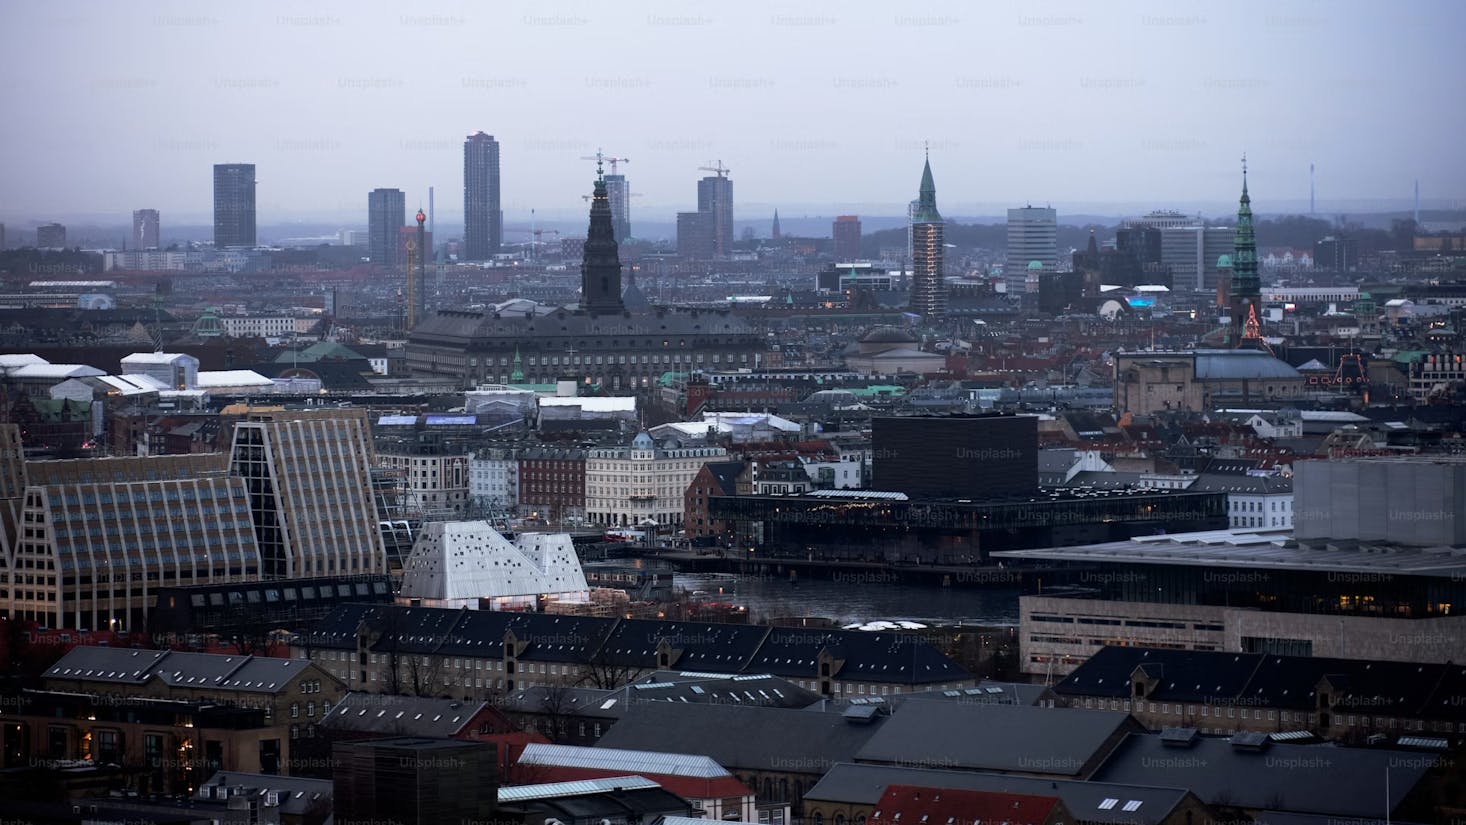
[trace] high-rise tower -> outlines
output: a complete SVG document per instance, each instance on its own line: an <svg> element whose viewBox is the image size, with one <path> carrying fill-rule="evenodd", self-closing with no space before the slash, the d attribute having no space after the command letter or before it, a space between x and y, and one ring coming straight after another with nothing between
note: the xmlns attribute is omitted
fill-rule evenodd
<svg viewBox="0 0 1466 825"><path fill-rule="evenodd" d="M257 244L256 225L256 168L254 164L215 164L214 169L214 243L216 248L235 247L253 247Z"/></svg>
<svg viewBox="0 0 1466 825"><path fill-rule="evenodd" d="M716 256L723 257L731 255L734 238L733 201L733 182L726 175L726 170L720 164L717 168L718 174L702 178L698 183L698 212L711 213L713 225L713 251Z"/></svg>
<svg viewBox="0 0 1466 825"><path fill-rule="evenodd" d="M480 131L466 139L464 146L464 257L468 260L487 260L499 252L502 244L503 229L500 193L500 145L493 137Z"/></svg>
<svg viewBox="0 0 1466 825"><path fill-rule="evenodd" d="M394 267L401 263L399 251L399 234L405 223L405 194L399 189L378 188L369 193L369 215L368 244L371 261L375 266Z"/></svg>
<svg viewBox="0 0 1466 825"><path fill-rule="evenodd" d="M614 173L604 176L605 183L612 216L614 238L618 244L630 237L629 211L630 193L626 175Z"/></svg>
<svg viewBox="0 0 1466 825"><path fill-rule="evenodd" d="M1036 292L1041 275L1057 271L1057 216L1054 208L1025 206L1008 210L1007 233L1007 251L1005 261L1004 278L1009 294L1022 294L1026 292Z"/></svg>
<svg viewBox="0 0 1466 825"><path fill-rule="evenodd" d="M621 268L610 201L604 176L599 163L591 204L588 233L583 250L581 308L592 315L620 313L624 310L621 286Z"/></svg>
<svg viewBox="0 0 1466 825"><path fill-rule="evenodd" d="M1242 346L1244 338L1261 338L1257 313L1260 296L1260 284L1257 255L1250 198L1247 187L1246 162L1244 156L1242 191L1240 198L1231 259L1232 269L1229 297L1230 324L1228 340L1233 347Z"/></svg>
<svg viewBox="0 0 1466 825"><path fill-rule="evenodd" d="M944 279L944 265L943 220L936 207L934 181L928 157L924 166L916 208L912 214L911 228L913 275L910 302L911 310L929 318L946 311L947 297Z"/></svg>
<svg viewBox="0 0 1466 825"><path fill-rule="evenodd" d="M142 250L155 249L159 248L160 222L159 210L154 209L141 209L133 211L133 231L131 241L133 249Z"/></svg>

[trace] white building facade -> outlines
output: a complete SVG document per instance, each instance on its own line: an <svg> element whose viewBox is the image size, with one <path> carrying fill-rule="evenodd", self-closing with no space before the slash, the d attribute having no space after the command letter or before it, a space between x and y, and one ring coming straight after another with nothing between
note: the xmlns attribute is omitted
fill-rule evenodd
<svg viewBox="0 0 1466 825"><path fill-rule="evenodd" d="M684 518L684 493L704 464L725 459L728 453L721 447L683 447L673 439L659 445L644 431L628 446L592 449L586 457L586 513L590 523L606 526L638 526L649 520L664 526L681 526Z"/></svg>

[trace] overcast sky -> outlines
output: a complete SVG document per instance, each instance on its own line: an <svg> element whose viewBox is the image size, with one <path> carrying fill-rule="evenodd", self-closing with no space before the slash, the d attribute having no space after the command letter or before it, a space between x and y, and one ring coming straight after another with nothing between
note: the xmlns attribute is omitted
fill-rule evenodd
<svg viewBox="0 0 1466 825"><path fill-rule="evenodd" d="M365 224L366 192L378 186L403 188L413 209L435 185L439 220L456 221L461 213L462 139L481 129L502 142L503 205L512 223L534 206L547 219L583 214L594 166L578 159L599 147L629 158L634 213L663 220L694 205L698 167L719 159L732 170L739 220L779 207L783 214L900 214L917 189L924 141L929 141L940 209L948 215L990 214L1028 201L1070 211L1235 203L1240 154L1249 155L1253 197L1262 212L1307 206L1309 162L1315 162L1320 210L1407 202L1416 177L1426 202L1457 203L1466 195L1461 84L1466 75L1466 3L1459 0L1186 2L652 2L569 0L467 2L100 2L0 3L5 115L0 121L0 220L28 221L156 207L167 221L209 220L213 162L257 163L260 218L333 218Z"/></svg>

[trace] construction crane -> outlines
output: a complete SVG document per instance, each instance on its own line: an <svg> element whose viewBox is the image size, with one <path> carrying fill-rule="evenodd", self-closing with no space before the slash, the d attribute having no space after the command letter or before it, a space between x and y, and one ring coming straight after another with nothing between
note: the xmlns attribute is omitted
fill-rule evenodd
<svg viewBox="0 0 1466 825"><path fill-rule="evenodd" d="M602 150L598 149L597 154L593 156L583 156L579 159L586 160L593 160L597 162L598 170L599 175L602 165L606 163L610 163L612 175L617 175L617 163L630 163L630 158L615 157L604 154Z"/></svg>
<svg viewBox="0 0 1466 825"><path fill-rule="evenodd" d="M725 177L732 171L723 165L721 160L717 160L715 166L708 166L698 167L699 170L715 172L719 178Z"/></svg>

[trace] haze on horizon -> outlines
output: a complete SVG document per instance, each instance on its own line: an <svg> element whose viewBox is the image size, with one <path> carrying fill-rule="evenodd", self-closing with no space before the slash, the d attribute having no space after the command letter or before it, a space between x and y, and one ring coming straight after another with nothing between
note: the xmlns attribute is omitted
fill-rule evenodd
<svg viewBox="0 0 1466 825"><path fill-rule="evenodd" d="M5 68L9 116L0 123L0 219L17 223L158 207L167 223L209 220L213 163L250 161L258 166L260 220L332 217L364 223L368 190L401 187L414 210L433 184L439 221L462 215L462 138L481 129L501 141L505 218L522 221L532 207L548 221L583 215L597 147L629 158L633 216L666 223L676 210L693 208L699 167L720 159L732 170L739 222L764 212L901 214L915 193L928 141L943 214L982 215L1030 202L1091 213L1110 203L1182 208L1235 204L1240 154L1248 153L1253 197L1261 212L1308 206L1308 164L1316 163L1319 211L1407 199L1417 177L1426 204L1459 204L1466 187L1459 146L1466 116L1455 102L1466 61L1455 39L1466 23L1466 4L1445 0L1396 4L1297 0L1252 4L1150 2L979 4L965 2L696 5L672 2L340 3L294 4L269 0L250 4L143 3L7 4L0 12L0 58Z"/></svg>

